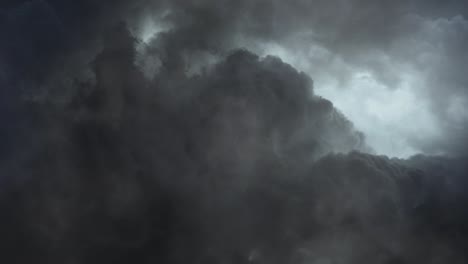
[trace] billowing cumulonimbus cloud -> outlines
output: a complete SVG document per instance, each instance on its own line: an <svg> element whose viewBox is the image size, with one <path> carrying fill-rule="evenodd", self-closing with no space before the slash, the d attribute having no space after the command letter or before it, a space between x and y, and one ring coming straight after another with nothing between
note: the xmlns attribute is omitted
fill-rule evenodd
<svg viewBox="0 0 468 264"><path fill-rule="evenodd" d="M456 155L464 152L464 146L459 148L461 141L465 142L464 132L467 126L466 106L466 54L465 43L467 38L466 5L461 0L443 4L419 1L394 1L385 4L368 1L287 1L254 1L223 2L199 1L189 4L174 2L168 10L187 10L165 18L176 25L195 22L196 29L185 32L184 39L199 35L200 28L209 30L209 37L194 43L211 42L210 50L223 46L243 46L258 53L275 55L312 75L319 85L320 93L332 100L361 129L369 135L369 140L379 153L403 157L419 153ZM194 17L192 11L203 12L203 16ZM393 132L381 133L390 127ZM356 102L362 103L358 108Z"/></svg>
<svg viewBox="0 0 468 264"><path fill-rule="evenodd" d="M466 259L466 195L462 187L468 170L462 157L454 158L418 156L405 160L372 155L363 135L330 101L317 96L311 77L274 56L259 56L244 49L233 49L240 35L271 39L284 37L289 27L320 23L320 13L326 14L333 7L319 1L313 5L299 0L287 5L274 1L223 1L134 3L98 4L85 1L75 5L77 18L85 17L82 29L74 18L63 18L64 6L57 2L34 1L35 5L49 18L55 11L59 19L49 24L67 26L74 41L55 42L57 47L44 53L44 65L14 64L12 57L2 64L9 74L1 81L11 84L7 94L19 88L21 78L26 79L26 88L9 107L24 123L13 128L16 138L1 163L0 209L5 217L0 220L2 260L13 263L335 263L464 263ZM172 26L143 43L129 32L137 26L142 6ZM358 6L368 6L362 12L371 16L377 7L363 0ZM389 17L401 10L400 1L388 6ZM9 18L29 5L25 4L5 12ZM2 46L2 50L21 52L20 48ZM309 7L315 15L311 20L304 15ZM39 78L27 76L42 67ZM281 14L281 26L272 23ZM12 29L19 24L13 23L6 28ZM65 66L50 65L60 61Z"/></svg>

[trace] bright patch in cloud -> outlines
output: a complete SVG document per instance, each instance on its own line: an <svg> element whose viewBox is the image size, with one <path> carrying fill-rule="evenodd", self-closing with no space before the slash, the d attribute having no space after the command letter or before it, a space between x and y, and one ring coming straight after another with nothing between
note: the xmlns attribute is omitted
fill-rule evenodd
<svg viewBox="0 0 468 264"><path fill-rule="evenodd" d="M355 127L366 135L367 142L377 154L405 158L421 152L416 144L437 139L442 136L437 121L433 115L426 97L420 95L424 81L422 73L409 66L390 61L386 61L398 75L399 81L392 87L372 72L357 66L347 63L324 47L317 45L311 45L307 51L288 49L277 44L269 43L253 49L261 49L264 55L271 54L279 57L286 62L311 76L314 81L314 92L328 99L354 123Z"/></svg>

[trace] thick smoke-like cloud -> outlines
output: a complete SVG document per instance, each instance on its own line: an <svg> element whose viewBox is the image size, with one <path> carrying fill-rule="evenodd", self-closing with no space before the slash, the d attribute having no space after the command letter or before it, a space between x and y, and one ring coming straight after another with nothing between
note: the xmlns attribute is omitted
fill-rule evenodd
<svg viewBox="0 0 468 264"><path fill-rule="evenodd" d="M275 16L269 20L263 16L251 16L260 21L267 20L260 28L271 28L273 32L261 41L250 40L247 46L258 52L277 55L315 77L321 94L334 101L341 110L345 111L358 127L368 134L371 145L380 153L399 156L407 156L418 152L435 154L440 153L457 155L464 152L466 139L465 132L468 124L466 114L466 75L464 70L467 66L466 45L467 35L466 4L461 1L442 3L415 1L394 1L386 3L371 1L294 1L294 4L272 1L271 8L276 12L265 12ZM389 127L393 132L381 133ZM361 102L361 107L356 107L356 102ZM421 136L421 129L426 132Z"/></svg>
<svg viewBox="0 0 468 264"><path fill-rule="evenodd" d="M464 48L467 34L463 3L453 3L441 6L437 4L424 4L420 2L396 1L384 4L367 1L295 1L291 2L271 1L252 1L217 5L207 0L193 5L209 14L221 14L211 24L224 28L209 36L219 36L219 32L228 33L227 42L242 46L263 54L273 53L302 70L312 75L317 82L320 93L332 100L368 135L370 144L380 153L399 156L407 156L418 152L434 154L440 153L457 155L464 152L465 132L467 124L465 107L467 95L465 85L466 52Z"/></svg>
<svg viewBox="0 0 468 264"><path fill-rule="evenodd" d="M2 97L2 123L8 127L0 142L6 146L0 154L0 209L3 216L0 221L0 256L5 262L18 263L380 263L466 263L467 221L465 183L468 170L463 156L457 158L417 156L405 160L373 155L362 133L329 101L316 95L312 78L276 57L258 55L244 49L235 49L254 37L265 41L285 39L293 27L299 32L311 25L328 24L321 20L336 7L324 2L293 1L287 4L279 1L207 1L189 2L184 1L82 2L36 1L7 6L0 15L2 32L13 36L0 44ZM352 44L335 49L359 49L368 36L370 43L386 20L405 10L401 1L386 5L388 12L378 17L380 22L356 31L356 38L346 37ZM169 25L164 31L143 42L137 35L140 19L149 14ZM379 7L366 0L346 5L370 17ZM390 30L388 38L398 33Z"/></svg>
<svg viewBox="0 0 468 264"><path fill-rule="evenodd" d="M466 15L467 5L461 1L438 3L431 1L394 1L386 3L371 1L257 1L220 2L216 1L196 1L189 6L176 2L174 8L202 9L205 17L215 17L209 28L219 28L210 37L227 34L216 43L224 41L234 46L242 46L261 54L274 54L311 75L318 84L319 93L334 101L341 110L346 112L356 125L369 135L369 140L379 153L403 157L418 153L457 155L464 152L465 143L461 148L459 142L466 142L465 131L468 124L466 114L466 76L464 72L466 65ZM361 106L356 108L356 102L360 102ZM389 128L391 132L381 133ZM421 136L421 130L426 132Z"/></svg>

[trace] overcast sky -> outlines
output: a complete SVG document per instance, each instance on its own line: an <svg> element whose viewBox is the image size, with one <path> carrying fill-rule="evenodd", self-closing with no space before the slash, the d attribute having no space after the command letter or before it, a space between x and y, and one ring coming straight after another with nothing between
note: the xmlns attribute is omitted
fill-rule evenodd
<svg viewBox="0 0 468 264"><path fill-rule="evenodd" d="M286 43L267 43L262 47L265 54L275 54L298 68L311 75L315 82L315 92L330 100L362 131L366 134L368 142L377 153L393 156L404 157L417 153L438 154L449 154L454 148L452 140L462 140L468 119L467 98L467 87L468 81L466 75L468 60L466 48L468 32L468 23L461 14L450 17L429 18L416 14L406 14L398 22L413 30L400 32L384 43L375 42L365 43L361 46L356 45L353 51L342 50L326 44L318 43L312 38L293 40Z"/></svg>
<svg viewBox="0 0 468 264"><path fill-rule="evenodd" d="M366 135L367 141L376 153L400 157L407 157L417 153L455 155L464 152L468 119L468 76L466 72L468 64L468 35L467 6L462 0L438 1L404 0L380 2L365 0L269 1L265 0L245 1L220 1L205 0L196 2L174 1L119 1L111 5L52 1L6 1L5 34L11 37L2 46L9 47L23 47L5 53L9 66L22 63L31 69L43 61L49 63L51 55L56 50L63 50L64 42L74 43L81 52L77 57L87 59L82 54L90 40L116 21L125 20L136 36L146 42L156 38L158 33L185 26L195 22L195 27L184 33L189 38L198 38L198 43L192 40L191 46L206 45L198 50L207 48L213 53L207 62L215 62L220 50L244 47L263 56L273 54L309 75L314 81L314 93L328 99ZM151 72L157 63L145 62L144 71ZM34 17L43 17L40 23L22 23ZM201 13L193 16L193 10ZM41 71L32 70L39 76ZM27 34L28 30L38 34Z"/></svg>
<svg viewBox="0 0 468 264"><path fill-rule="evenodd" d="M434 1L393 1L384 3L364 0L344 1L297 1L292 2L272 1L255 1L239 4L239 16L243 18L231 26L231 34L236 36L230 44L235 47L243 47L262 55L275 55L313 78L315 93L328 99L366 135L367 141L377 154L401 157L408 157L417 153L454 155L463 152L468 118L468 74L468 22L466 18L466 5L461 1L438 2ZM143 19L139 27L139 38L148 39L155 33L169 29L168 25L152 13ZM258 5L263 11L257 11Z"/></svg>
<svg viewBox="0 0 468 264"><path fill-rule="evenodd" d="M0 235L0 263L173 263L249 263L253 264L316 263L468 263L468 192L467 131L468 121L468 5L461 0L396 0L392 1L354 0L0 0Z"/></svg>
<svg viewBox="0 0 468 264"><path fill-rule="evenodd" d="M432 4L426 1L395 1L387 4L365 1L331 1L335 3L317 2L307 6L313 13L303 18L307 23L295 32L294 27L278 40L259 41L255 48L264 54L274 54L310 75L314 81L314 88L316 93L328 99L352 121L358 129L364 132L371 147L379 154L401 157L407 157L416 153L435 154L450 154L459 153L463 148L468 119L468 79L467 75L468 63L468 26L462 1L445 4Z"/></svg>

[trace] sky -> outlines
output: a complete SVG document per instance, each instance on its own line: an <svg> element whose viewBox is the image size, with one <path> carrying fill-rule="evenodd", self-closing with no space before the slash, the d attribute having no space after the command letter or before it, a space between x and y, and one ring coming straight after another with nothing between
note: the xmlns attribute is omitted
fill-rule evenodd
<svg viewBox="0 0 468 264"><path fill-rule="evenodd" d="M453 143L446 140L447 136L462 141L467 122L466 76L465 72L467 60L466 44L468 25L462 14L454 14L438 17L429 17L414 10L403 10L401 15L392 21L399 24L392 36L377 36L381 32L385 32L395 26L390 23L386 23L375 29L378 33L370 35L376 39L358 38L348 46L353 50L347 50L346 39L333 39L331 44L314 41L314 37L296 40L292 39L290 44L267 43L264 52L278 55L288 62L314 77L316 93L329 99L366 135L369 143L377 153L391 156L406 157L417 153L434 154L451 154ZM374 24L371 18L364 17L365 26ZM337 42L343 42L341 47L332 47ZM344 30L338 27L330 32ZM379 38L389 38L382 43ZM364 34L370 34L363 29Z"/></svg>
<svg viewBox="0 0 468 264"><path fill-rule="evenodd" d="M266 3L269 14L247 14L246 23L238 23L232 33L237 35L233 46L245 48L263 56L274 55L309 75L314 81L314 90L316 94L328 99L366 135L367 141L377 154L406 158L416 154L441 155L458 154L463 149L457 149L458 144L451 141L463 141L468 119L466 86L468 82L465 72L468 56L465 48L468 34L468 23L464 16L466 9L462 2L434 3L423 1L398 1L381 5L364 1L310 1L295 1L290 5L272 1ZM150 14L144 18L135 33L140 38L146 41L154 34L168 29L168 25L159 17ZM250 33L262 30L264 35ZM298 10L311 10L309 15Z"/></svg>
<svg viewBox="0 0 468 264"><path fill-rule="evenodd" d="M377 153L400 157L406 157L415 153L438 154L450 154L448 142L444 142L444 135L453 133L463 134L466 128L467 116L466 111L467 107L466 94L463 87L466 82L464 71L467 59L465 46L468 24L461 14L452 17L424 18L417 14L409 14L402 18L408 20L407 27L414 26L416 31L408 33L402 33L383 45L379 45L359 51L359 58L352 58L351 55L335 53L329 47L311 42L304 44L305 50L290 49L276 45L266 48L266 53L273 53L315 77L315 85L317 93L329 99L356 124L357 128L363 131ZM325 66L324 71L313 66L319 64ZM412 52L410 47L416 47Z"/></svg>
<svg viewBox="0 0 468 264"><path fill-rule="evenodd" d="M52 264L201 263L289 264L360 263L393 264L468 263L468 157L467 148L468 102L468 5L463 1L404 0L386 1L358 0L171 0L9 0L0 2L0 192L0 262Z"/></svg>

